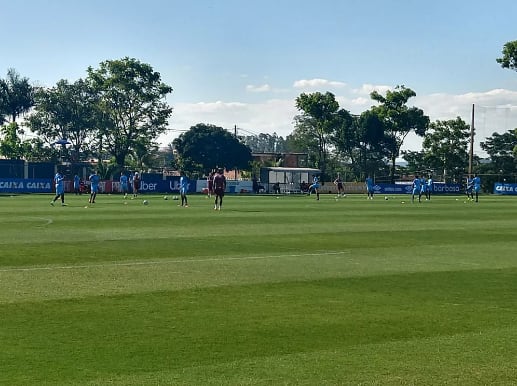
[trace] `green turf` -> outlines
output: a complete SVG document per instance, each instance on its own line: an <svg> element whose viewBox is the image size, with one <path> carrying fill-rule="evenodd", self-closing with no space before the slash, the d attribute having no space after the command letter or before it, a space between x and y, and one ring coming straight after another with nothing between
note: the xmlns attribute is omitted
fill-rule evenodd
<svg viewBox="0 0 517 386"><path fill-rule="evenodd" d="M177 207L178 202L148 195L149 205L117 196L99 196L95 205L88 205L85 197L67 196L68 207L50 206L50 196L44 195L0 196L1 233L0 239L0 384L84 384L273 385L360 384L364 385L437 384L513 384L517 378L517 237L517 197L482 196L478 204L453 196L435 197L429 202L411 204L408 197L398 196L370 201L359 195L336 199L334 195L324 195L319 202L308 196L226 196L222 212L214 211L212 201L202 196L190 195L190 208Z"/></svg>

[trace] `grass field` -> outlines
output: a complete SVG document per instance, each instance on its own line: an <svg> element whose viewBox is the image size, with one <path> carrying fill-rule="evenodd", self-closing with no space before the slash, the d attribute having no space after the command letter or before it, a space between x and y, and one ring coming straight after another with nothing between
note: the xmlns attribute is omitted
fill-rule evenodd
<svg viewBox="0 0 517 386"><path fill-rule="evenodd" d="M212 200L191 194L188 208L177 207L178 201L147 195L147 207L140 200L125 200L119 196L99 195L96 205L87 205L87 196L67 196L68 207L49 206L51 195L0 196L0 384L10 385L170 385L407 385L455 385L516 384L517 377L517 198L482 196L479 203L464 202L464 197L436 196L429 202L411 204L409 197L393 196L386 202L381 196L369 201L362 195L336 199L334 195L324 195L319 202L308 196L226 196L222 212L214 211Z"/></svg>

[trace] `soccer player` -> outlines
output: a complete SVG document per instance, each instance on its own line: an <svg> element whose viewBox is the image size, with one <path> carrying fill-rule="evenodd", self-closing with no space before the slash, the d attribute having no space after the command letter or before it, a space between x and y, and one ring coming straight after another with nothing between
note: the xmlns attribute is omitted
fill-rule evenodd
<svg viewBox="0 0 517 386"><path fill-rule="evenodd" d="M56 195L50 203L54 207L54 203L57 199L61 198L61 204L62 206L66 206L65 202L64 201L64 178L62 174L58 172L57 172L54 177L55 188L56 190Z"/></svg>
<svg viewBox="0 0 517 386"><path fill-rule="evenodd" d="M219 168L214 176L213 181L213 186L214 190L215 198L214 210L221 210L222 204L223 199L226 188L226 180L223 169Z"/></svg>
<svg viewBox="0 0 517 386"><path fill-rule="evenodd" d="M127 198L127 194L129 189L128 184L129 180L127 174L126 176L125 172L122 172L120 178L119 177L120 188L120 192L123 193L124 193L124 198Z"/></svg>
<svg viewBox="0 0 517 386"><path fill-rule="evenodd" d="M431 175L430 175L426 183L427 183L427 191L426 189L427 199L429 200L431 199L431 195L433 191L434 187L434 182Z"/></svg>
<svg viewBox="0 0 517 386"><path fill-rule="evenodd" d="M215 172L211 171L208 176L207 179L207 197L210 199L213 193L213 183L214 173Z"/></svg>
<svg viewBox="0 0 517 386"><path fill-rule="evenodd" d="M420 198L423 194L425 198L426 196L426 201L427 199L427 185L425 177L422 176L421 179L421 187Z"/></svg>
<svg viewBox="0 0 517 386"><path fill-rule="evenodd" d="M89 177L89 178L91 185L90 189L91 193L90 194L89 203L95 203L96 196L98 192L99 188L100 177L99 176L95 170L94 170L92 174Z"/></svg>
<svg viewBox="0 0 517 386"><path fill-rule="evenodd" d="M313 190L316 194L316 200L318 200L320 199L319 195L319 191L320 185L318 176L314 175L313 178L313 182L309 187L309 196Z"/></svg>
<svg viewBox="0 0 517 386"><path fill-rule="evenodd" d="M132 180L133 198L136 198L138 194L138 192L140 188L140 183L141 181L140 176L138 172L135 172Z"/></svg>
<svg viewBox="0 0 517 386"><path fill-rule="evenodd" d="M367 199L369 199L373 200L374 192L374 190L373 185L374 187L373 179L369 176L368 176L365 181L366 188L367 192Z"/></svg>
<svg viewBox="0 0 517 386"><path fill-rule="evenodd" d="M339 173L337 177L334 182L334 183L337 187L338 192L338 196L343 196L344 194L344 190L343 183L339 175Z"/></svg>
<svg viewBox="0 0 517 386"><path fill-rule="evenodd" d="M412 184L412 202L414 202L415 195L418 195L418 202L421 202L421 181L420 179L416 174Z"/></svg>
<svg viewBox="0 0 517 386"><path fill-rule="evenodd" d="M478 202L478 195L480 191L481 187L481 180L480 178L476 173L472 181L473 185L473 189L475 196L475 202Z"/></svg>
<svg viewBox="0 0 517 386"><path fill-rule="evenodd" d="M467 196L467 200L474 200L473 189L473 177L472 179L470 175L467 177L466 184L466 188L465 192Z"/></svg>
<svg viewBox="0 0 517 386"><path fill-rule="evenodd" d="M187 193L188 191L189 181L184 172L185 171L181 171L180 174L180 188L181 206L184 207L188 207Z"/></svg>
<svg viewBox="0 0 517 386"><path fill-rule="evenodd" d="M74 176L73 186L75 195L81 194L80 187L80 178L76 173Z"/></svg>

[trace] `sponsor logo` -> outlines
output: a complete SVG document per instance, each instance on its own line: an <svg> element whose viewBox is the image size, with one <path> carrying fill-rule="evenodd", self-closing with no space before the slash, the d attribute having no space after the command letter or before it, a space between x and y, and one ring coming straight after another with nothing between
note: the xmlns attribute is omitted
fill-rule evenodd
<svg viewBox="0 0 517 386"><path fill-rule="evenodd" d="M513 195L517 194L517 184L508 184L496 183L494 186L494 193L499 194L508 194Z"/></svg>
<svg viewBox="0 0 517 386"><path fill-rule="evenodd" d="M434 191L438 193L460 193L461 191L461 186L458 184L443 184L435 183L434 186Z"/></svg>
<svg viewBox="0 0 517 386"><path fill-rule="evenodd" d="M50 179L0 179L0 191L7 192L18 192L23 193L38 192L43 193L52 191L53 185Z"/></svg>

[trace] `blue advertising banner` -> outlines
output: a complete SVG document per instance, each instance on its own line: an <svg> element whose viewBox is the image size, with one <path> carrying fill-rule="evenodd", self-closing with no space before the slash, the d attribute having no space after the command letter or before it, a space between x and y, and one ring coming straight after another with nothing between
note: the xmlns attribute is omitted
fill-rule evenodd
<svg viewBox="0 0 517 386"><path fill-rule="evenodd" d="M381 183L374 186L374 190L376 194L412 194L412 183L404 184L387 184ZM462 192L460 184L433 183L433 187L432 194L461 194Z"/></svg>
<svg viewBox="0 0 517 386"><path fill-rule="evenodd" d="M148 181L142 180L139 192L144 193L179 193L179 185L180 177L173 177L168 180L162 180ZM189 184L189 192L196 192L196 180L191 180Z"/></svg>
<svg viewBox="0 0 517 386"><path fill-rule="evenodd" d="M410 184L386 184L382 183L380 184L375 184L374 186L374 190L375 194L406 194L411 193L412 189L412 185Z"/></svg>
<svg viewBox="0 0 517 386"><path fill-rule="evenodd" d="M502 183L496 182L494 185L494 189L493 193L495 194L504 195L517 195L517 184Z"/></svg>
<svg viewBox="0 0 517 386"><path fill-rule="evenodd" d="M51 179L24 179L4 178L0 178L0 193L51 193L54 191L52 181Z"/></svg>

